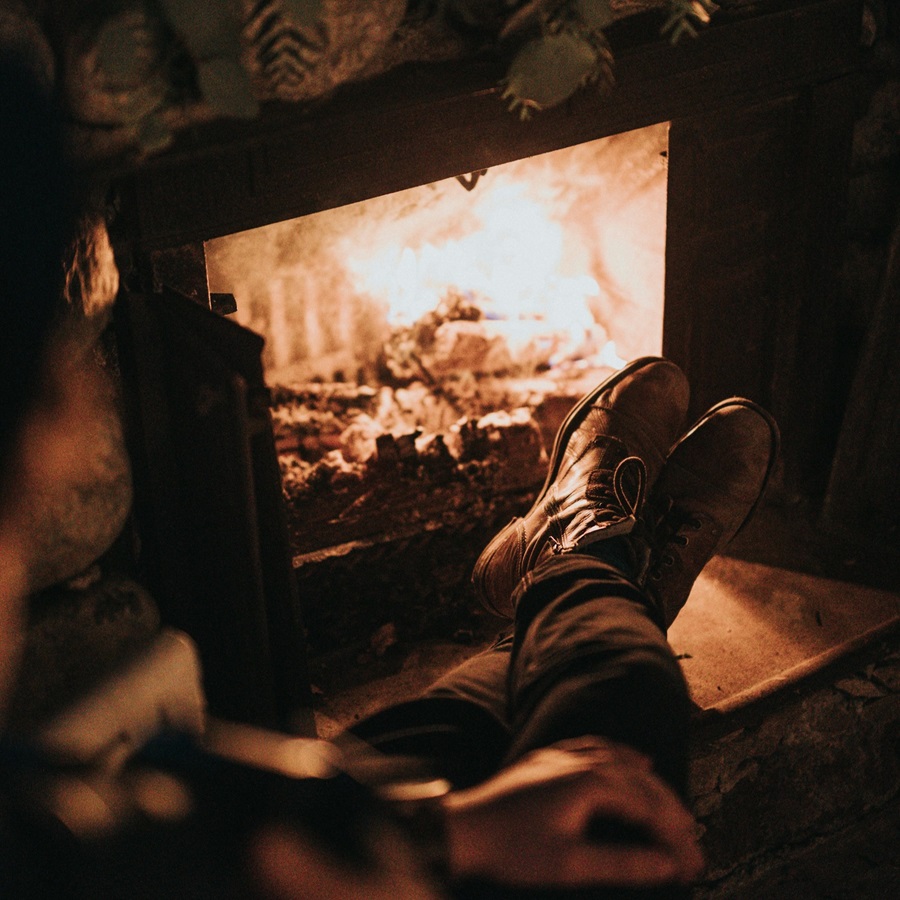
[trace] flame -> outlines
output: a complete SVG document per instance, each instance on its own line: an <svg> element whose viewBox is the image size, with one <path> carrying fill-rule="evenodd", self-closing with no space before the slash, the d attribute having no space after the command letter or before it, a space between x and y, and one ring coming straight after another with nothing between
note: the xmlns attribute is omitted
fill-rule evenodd
<svg viewBox="0 0 900 900"><path fill-rule="evenodd" d="M503 182L474 196L472 215L480 225L464 234L437 244L427 240L416 246L379 245L366 255L347 247L347 266L357 290L385 300L391 323L407 324L436 308L449 289L477 300L486 318L497 320L528 320L545 321L550 317L559 319L569 328L586 330L595 324L585 300L600 293L596 280L585 274L566 275L563 270L565 238L562 225L552 218L552 210L528 195L528 184Z"/></svg>
<svg viewBox="0 0 900 900"><path fill-rule="evenodd" d="M575 353L591 355L608 344L606 332L596 321L587 302L601 292L596 279L582 271L567 272L567 256L573 256L563 224L554 217L552 197L543 201L533 195L528 183L500 178L472 197L468 226L463 234L439 242L422 238L416 243L379 242L366 254L355 244L345 246L347 271L357 292L375 297L386 306L391 325L408 325L437 307L450 292L466 297L481 310L488 333L501 333L514 359L525 357L538 346L548 350L546 361L552 366ZM616 357L613 345L603 364Z"/></svg>
<svg viewBox="0 0 900 900"><path fill-rule="evenodd" d="M233 291L238 301L238 320L266 336L270 378L279 379L278 370L302 369L307 376L330 378L332 371L352 372L369 367L393 329L416 322L450 296L463 297L480 310L485 334L502 336L513 359L553 365L565 360L600 366L623 365L623 358L659 352L661 347L665 240L666 178L662 152L668 141L664 124L494 167L481 177L474 191L464 191L453 178L207 243L211 290Z"/></svg>

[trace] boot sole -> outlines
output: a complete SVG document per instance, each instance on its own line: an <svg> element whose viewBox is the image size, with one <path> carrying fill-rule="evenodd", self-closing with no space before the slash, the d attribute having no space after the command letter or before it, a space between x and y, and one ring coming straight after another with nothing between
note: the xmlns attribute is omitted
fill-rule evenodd
<svg viewBox="0 0 900 900"><path fill-rule="evenodd" d="M668 361L661 357L648 356L636 359L610 376L581 398L571 410L557 431L550 457L547 475L540 491L535 499L529 512L542 502L550 487L557 477L566 445L574 432L579 428L586 414L600 394L615 387L620 381L649 364ZM487 565L497 548L506 540L511 529L515 528L521 517L516 517L496 535L482 552L475 564L471 580L473 587L481 605L489 611L502 617L512 617L495 607L488 599L484 584Z"/></svg>

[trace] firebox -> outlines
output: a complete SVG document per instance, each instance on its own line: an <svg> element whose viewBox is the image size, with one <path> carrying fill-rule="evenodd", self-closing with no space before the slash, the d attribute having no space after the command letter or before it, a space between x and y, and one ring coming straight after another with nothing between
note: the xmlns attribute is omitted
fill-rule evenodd
<svg viewBox="0 0 900 900"><path fill-rule="evenodd" d="M137 517L145 562L172 601L162 613L196 635L212 678L210 702L241 718L281 719L303 704L301 645L318 654L337 652L386 622L412 633L460 622L465 576L485 539L526 503L541 479L541 447L583 382L633 356L661 352L681 365L692 383L694 415L727 395L746 395L771 409L783 427L783 454L772 497L785 504L822 495L837 440L853 348L842 347L837 267L855 99L854 69L861 12L858 0L799 0L787 3L727 3L702 35L673 47L658 37L657 21L639 16L612 27L617 86L607 97L588 90L523 124L498 99L502 61L488 58L403 66L368 82L344 88L319 108L301 111L274 104L253 124L214 124L188 135L120 183L123 235L118 251L132 294L123 298L122 357L135 397ZM411 405L422 418L403 431L377 419L387 384L400 419ZM587 221L573 230L543 213L549 197ZM538 286L532 266L549 247L555 267ZM303 506L317 479L328 483L324 506ZM629 213L612 190L645 190ZM484 252L509 264L491 275L477 255ZM508 218L503 232L490 222L493 204ZM372 480L361 482L353 464L368 465ZM617 169L598 166L601 156L618 156ZM374 204L383 219L361 212L363 201ZM173 532L170 523L183 517L192 525ZM344 463L321 464L336 449ZM243 659L239 688L233 660Z"/></svg>
<svg viewBox="0 0 900 900"><path fill-rule="evenodd" d="M664 276L667 123L652 126L207 242L206 257L211 292L237 297L235 319L265 337L263 360L273 395L274 421L294 550L298 555L339 545L442 527L449 510L471 507L470 494L483 497L534 488L546 474L542 448L550 446L563 414L583 393L633 357L661 353ZM402 483L415 482L416 510L410 509Z"/></svg>

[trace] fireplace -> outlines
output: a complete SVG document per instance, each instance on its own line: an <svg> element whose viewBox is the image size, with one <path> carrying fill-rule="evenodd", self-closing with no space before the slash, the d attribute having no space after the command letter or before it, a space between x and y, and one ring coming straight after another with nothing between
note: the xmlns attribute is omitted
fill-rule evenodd
<svg viewBox="0 0 900 900"><path fill-rule="evenodd" d="M531 490L544 479L546 461L541 448L550 446L563 414L577 398L632 357L661 353L664 274L667 122L501 165L463 178L454 178L206 242L210 292L238 297L234 319L264 336L266 379L273 390L273 415L295 553L305 554L356 541L440 527L450 510L471 507L472 497Z"/></svg>
<svg viewBox="0 0 900 900"><path fill-rule="evenodd" d="M274 437L267 437L262 345L228 319L253 314L253 304L223 263L226 236L335 209L347 218L349 205L437 183L460 209L474 209L506 166L569 148L577 155L597 141L650 129L656 160L665 162L664 231L656 337L635 348L593 339L600 368L620 355L662 352L683 366L692 383L694 415L728 394L745 395L769 407L783 425L784 453L771 498L782 506L816 501L827 483L846 396L843 385L858 348L841 346L842 311L836 275L856 90L854 73L861 5L855 0L812 0L787 4L726 4L713 28L672 48L656 36L656 19L622 22L613 29L618 87L604 99L588 91L522 124L497 99L501 62L490 59L408 65L366 83L344 89L320 108L302 112L275 104L254 124L213 124L191 135L120 182L122 235L117 249L132 292L123 343L123 370L135 377L144 474L136 473L144 556L178 599L163 613L197 635L214 681L210 701L241 717L281 718L305 699L283 686L298 681L297 645L306 635L315 656L370 638L385 623L410 635L432 627L477 628L459 614L468 604L460 585L485 538L526 502L540 480L540 450L523 420L461 434L461 455L380 434L384 505L402 513L387 532L354 531L353 502L337 516L307 523L285 543ZM245 452L239 466L211 431L205 438L218 449L215 469L196 445L190 455L191 498L217 497L221 505L175 541L158 495L165 468L181 467L181 450L161 447L159 422L172 423L171 401L144 379L177 366L176 395L197 359L206 367L196 392L212 411L224 391L243 411L218 423ZM379 361L313 337L310 318L305 341L323 352L303 355L269 337L270 364L306 368L305 402L314 408L329 382L329 404L362 404L358 374ZM240 591L225 574L198 569L191 559L196 552L232 563L247 541L255 548ZM409 298L423 248L403 244L395 261L394 299ZM530 408L539 432L552 433L571 397L561 388ZM257 680L239 689L229 675L230 659L240 645ZM498 472L480 445L493 439L522 464ZM246 635L215 621L217 603L243 609ZM429 459L428 497L417 486L419 453ZM228 308L228 293L236 297L238 313L221 319L200 307ZM546 377L548 360L538 360L527 378ZM292 557L293 579L271 574ZM229 488L199 489L227 473ZM190 591L172 587L188 570ZM195 303L155 296L173 290ZM197 435L185 427L178 440L189 444ZM592 286L586 285L586 310L592 312ZM143 321L152 337L134 337ZM592 355L569 349L572 362ZM198 539L214 520L218 532Z"/></svg>

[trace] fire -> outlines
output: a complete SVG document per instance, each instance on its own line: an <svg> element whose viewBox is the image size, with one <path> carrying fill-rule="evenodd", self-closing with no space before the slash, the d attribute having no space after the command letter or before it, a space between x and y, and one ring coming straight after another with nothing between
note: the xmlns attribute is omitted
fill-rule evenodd
<svg viewBox="0 0 900 900"><path fill-rule="evenodd" d="M570 327L588 328L594 324L585 300L600 293L596 280L587 274L566 274L563 265L565 237L562 225L551 218L551 211L528 194L528 184L503 182L484 185L480 194L474 192L471 215L480 225L440 244L426 239L417 246L378 245L368 255L348 246L347 264L359 291L386 299L391 322L409 324L438 305L449 289L477 298L486 318L496 320L544 320L559 317Z"/></svg>
<svg viewBox="0 0 900 900"><path fill-rule="evenodd" d="M477 312L435 334L439 346L455 354L462 345L485 358L463 363L474 371L509 360L512 371L552 367L565 362L587 366L621 366L626 358L660 351L663 296L666 194L665 151L668 127L661 125L489 169L470 192L451 179L211 242L207 246L212 290L229 290L237 296L240 321L266 335L270 379L296 376L298 368L308 377L331 379L335 372L374 371L380 350L398 329L408 328L457 301Z"/></svg>
<svg viewBox="0 0 900 900"><path fill-rule="evenodd" d="M552 210L530 195L527 183L488 176L480 192L473 192L470 216L477 224L462 234L439 243L426 239L403 246L387 242L377 245L366 255L353 246L347 247L347 266L358 292L376 297L385 304L391 325L409 325L431 310L436 309L449 292L462 295L481 310L488 332L502 332L514 359L522 355L528 346L547 333L563 333L567 339L554 341L557 356L604 337L587 304L588 298L598 296L600 287L591 275L566 272L566 237L562 224L552 218Z"/></svg>

